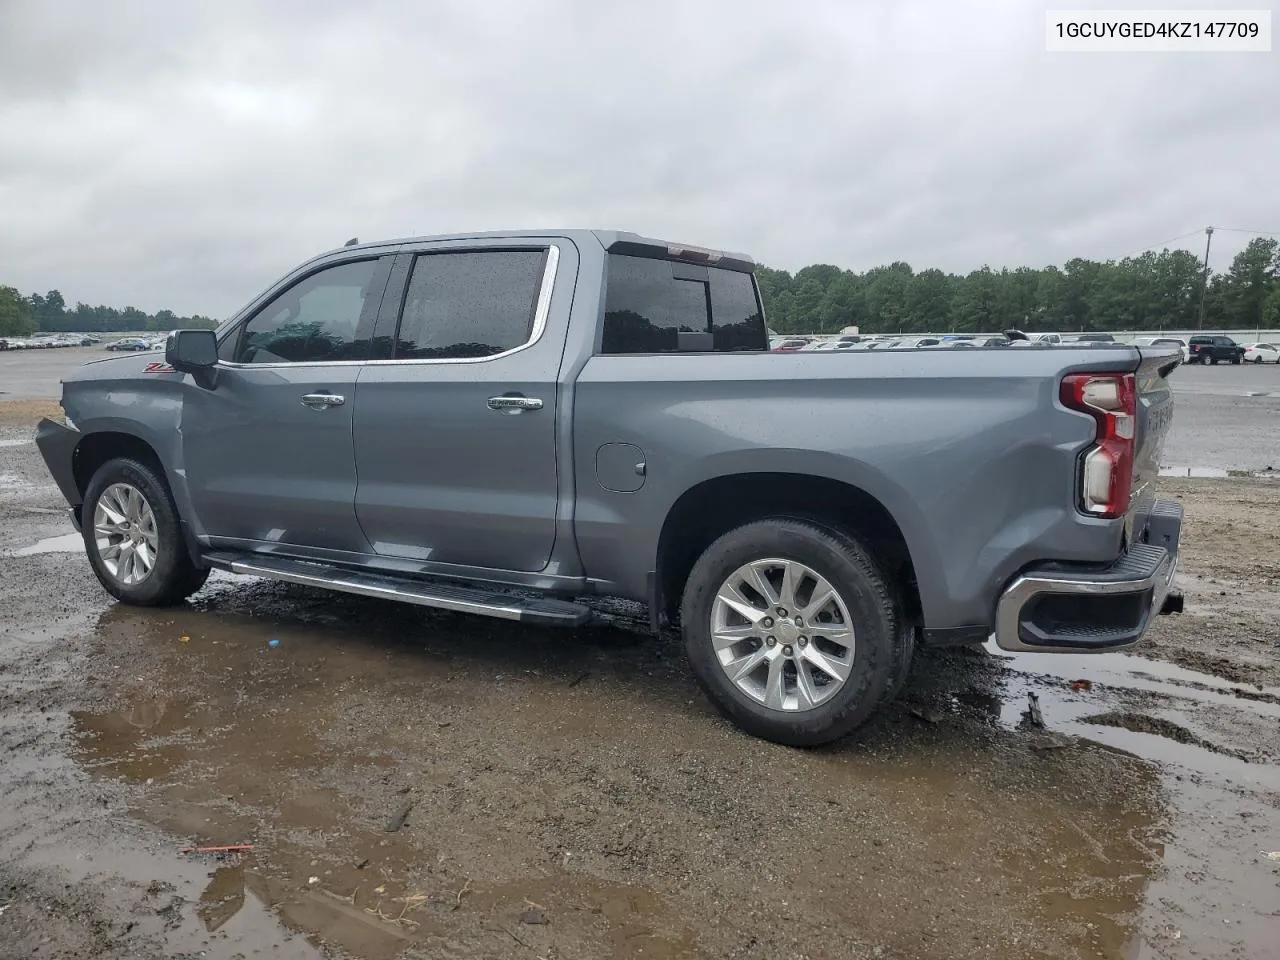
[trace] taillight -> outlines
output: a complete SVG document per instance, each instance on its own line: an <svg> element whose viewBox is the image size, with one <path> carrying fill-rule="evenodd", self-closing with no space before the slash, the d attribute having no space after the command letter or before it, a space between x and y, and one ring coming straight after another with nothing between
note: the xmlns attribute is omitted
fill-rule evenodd
<svg viewBox="0 0 1280 960"><path fill-rule="evenodd" d="M1103 518L1124 517L1129 505L1132 483L1136 426L1136 377L1130 373L1080 373L1064 376L1059 397L1065 407L1091 415L1096 423L1095 445L1083 456L1079 483L1081 508L1089 514Z"/></svg>

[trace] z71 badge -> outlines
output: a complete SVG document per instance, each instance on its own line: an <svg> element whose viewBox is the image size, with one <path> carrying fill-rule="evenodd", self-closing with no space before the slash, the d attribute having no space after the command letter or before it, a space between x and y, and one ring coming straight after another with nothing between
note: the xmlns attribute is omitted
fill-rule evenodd
<svg viewBox="0 0 1280 960"><path fill-rule="evenodd" d="M145 367L143 372L148 373L161 373L174 372L174 368L165 362L159 361L148 363Z"/></svg>

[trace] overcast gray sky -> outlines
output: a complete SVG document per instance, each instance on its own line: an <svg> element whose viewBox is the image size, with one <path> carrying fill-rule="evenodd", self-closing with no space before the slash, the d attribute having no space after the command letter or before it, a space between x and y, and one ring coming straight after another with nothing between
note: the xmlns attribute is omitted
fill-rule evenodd
<svg viewBox="0 0 1280 960"><path fill-rule="evenodd" d="M69 300L225 316L302 259L347 240L506 227L598 225L749 252L763 262L793 270L816 261L860 270L895 260L953 270L1119 257L1206 224L1280 232L1280 54L1049 54L1044 51L1044 6L1026 2L861 2L707 0L618 4L596 0L300 2L83 2L0 0L0 282L28 292L58 287ZM1248 236L1215 234L1214 267L1225 265ZM1182 242L1202 254L1203 235Z"/></svg>

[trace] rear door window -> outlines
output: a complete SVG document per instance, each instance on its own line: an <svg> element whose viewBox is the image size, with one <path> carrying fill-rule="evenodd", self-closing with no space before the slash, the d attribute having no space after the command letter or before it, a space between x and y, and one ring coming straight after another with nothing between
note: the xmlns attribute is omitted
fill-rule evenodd
<svg viewBox="0 0 1280 960"><path fill-rule="evenodd" d="M538 292L546 260L546 250L484 250L423 254L416 258L407 290L394 355L398 359L449 359L490 357L522 346L531 340Z"/></svg>
<svg viewBox="0 0 1280 960"><path fill-rule="evenodd" d="M608 354L667 353L681 350L681 334L710 334L709 348L717 352L767 351L768 335L751 274L737 271L612 253L608 258L602 352ZM697 350L708 341L704 338L683 338Z"/></svg>

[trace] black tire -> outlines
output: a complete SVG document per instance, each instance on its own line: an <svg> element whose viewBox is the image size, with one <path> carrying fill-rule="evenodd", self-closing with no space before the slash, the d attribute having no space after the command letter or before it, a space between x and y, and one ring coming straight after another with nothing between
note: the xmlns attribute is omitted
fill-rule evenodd
<svg viewBox="0 0 1280 960"><path fill-rule="evenodd" d="M1252 362L1257 365L1261 365L1263 362L1261 355L1257 355Z"/></svg>
<svg viewBox="0 0 1280 960"><path fill-rule="evenodd" d="M902 652L901 606L890 582L866 548L849 534L817 523L791 518L771 518L746 524L721 536L701 554L685 585L680 618L686 649L696 680L720 712L748 734L790 746L815 746L841 738L859 726L889 699L895 682L900 685L910 667L910 657ZM752 561L770 558L800 562L821 574L839 594L847 608L854 631L852 670L840 688L814 707L801 711L771 709L738 688L722 669L711 640L711 614L717 592L734 571Z"/></svg>
<svg viewBox="0 0 1280 960"><path fill-rule="evenodd" d="M918 627L913 623L902 621L899 627L898 640L894 647L888 687L881 704L885 706L897 699L905 687L910 675L916 649Z"/></svg>
<svg viewBox="0 0 1280 960"><path fill-rule="evenodd" d="M178 513L167 484L151 466L131 458L117 458L104 463L90 479L81 513L83 536L90 564L104 589L121 602L141 606L165 606L179 603L201 588L208 577L209 571L194 564L186 546ZM94 522L97 506L104 493L115 484L127 484L139 492L152 512L156 538L155 559L148 575L133 583L125 583L109 570L100 552Z"/></svg>

